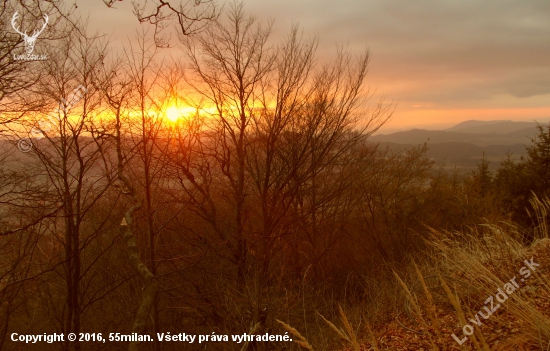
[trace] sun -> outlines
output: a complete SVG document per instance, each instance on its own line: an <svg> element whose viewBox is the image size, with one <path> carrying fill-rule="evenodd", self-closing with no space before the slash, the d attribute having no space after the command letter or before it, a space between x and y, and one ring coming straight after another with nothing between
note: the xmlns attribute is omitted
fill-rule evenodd
<svg viewBox="0 0 550 351"><path fill-rule="evenodd" d="M171 121L171 122L175 122L180 118L181 114L180 110L176 107L175 106L171 106L167 108L165 112L167 119Z"/></svg>
<svg viewBox="0 0 550 351"><path fill-rule="evenodd" d="M164 117L170 121L170 122L175 123L182 119L187 119L198 114L197 108L189 106L185 106L169 105L164 111Z"/></svg>

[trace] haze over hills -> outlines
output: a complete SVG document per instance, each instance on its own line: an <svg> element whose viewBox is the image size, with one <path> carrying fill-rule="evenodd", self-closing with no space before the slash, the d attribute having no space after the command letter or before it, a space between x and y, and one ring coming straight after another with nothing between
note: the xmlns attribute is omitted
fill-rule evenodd
<svg viewBox="0 0 550 351"><path fill-rule="evenodd" d="M535 122L493 121L480 121L470 120L458 124L450 128L443 130L435 130L415 129L387 134L379 134L371 137L371 141L382 142L391 142L401 144L421 144L425 142L431 143L459 142L470 143L481 146L494 145L503 145L528 144L532 138L536 135L537 131Z"/></svg>
<svg viewBox="0 0 550 351"><path fill-rule="evenodd" d="M516 122L508 120L486 121L469 120L458 124L450 128L446 129L446 131L459 132L475 134L507 134L523 130L530 130L537 126L537 122Z"/></svg>
<svg viewBox="0 0 550 351"><path fill-rule="evenodd" d="M388 146L393 149L402 149L425 143L429 144L428 156L437 161L446 161L448 165L468 168L475 167L484 154L491 163L492 168L497 167L508 152L515 160L526 153L525 146L530 144L532 139L537 135L537 122L518 122L506 120L488 121L469 120L444 130L432 130L416 129L388 134L381 134L373 136L369 140Z"/></svg>
<svg viewBox="0 0 550 351"><path fill-rule="evenodd" d="M384 147L388 147L394 150L402 150L427 143L429 148L427 153L428 157L432 158L436 161L444 161L448 167L473 168L478 164L483 155L490 161L490 168L497 168L509 152L515 160L526 154L526 145L530 145L532 140L537 134L536 122L517 122L505 120L493 121L485 121L469 120L443 130L433 130L415 129L387 134L380 134L369 137L370 142L380 143ZM6 150L10 148L16 150L16 142L0 139L0 148ZM18 158L23 159L30 157L26 154L17 152Z"/></svg>

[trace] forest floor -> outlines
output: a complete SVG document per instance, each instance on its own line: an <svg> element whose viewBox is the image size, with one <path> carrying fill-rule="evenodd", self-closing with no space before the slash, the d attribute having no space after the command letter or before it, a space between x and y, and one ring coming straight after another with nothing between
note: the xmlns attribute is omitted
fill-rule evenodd
<svg viewBox="0 0 550 351"><path fill-rule="evenodd" d="M543 344L543 337L536 335L537 331L533 326L533 322L529 323L509 312L509 301L504 301L496 311L486 319L477 318L482 324L480 328L482 336L473 341L471 336L480 335L476 332L466 339L457 314L450 304L436 308L435 312L439 326L439 333L428 323L417 323L410 317L411 313L401 313L390 322L382 325L373 325L370 337L366 333L358 335L361 350L492 350L496 351L505 350L550 350L550 344ZM539 279L531 279L520 285L515 294L547 318L546 321L550 320L550 293L548 285L544 283L550 281L550 239L542 239L533 243L526 251L525 260L533 258L533 261L539 265L533 275L540 275ZM463 311L478 311L485 300L480 301L462 302ZM515 273L509 268L510 278L518 275L518 280L522 277L516 272L526 263L519 258L514 262L505 266L517 268ZM464 312L465 318L470 321L474 313ZM460 340L464 340L461 346L453 337L453 333ZM429 320L429 316L423 312L423 320ZM358 350L351 348L347 348L343 350ZM430 339L438 346L435 348ZM495 291L500 287L496 286ZM472 325L475 323L467 322Z"/></svg>

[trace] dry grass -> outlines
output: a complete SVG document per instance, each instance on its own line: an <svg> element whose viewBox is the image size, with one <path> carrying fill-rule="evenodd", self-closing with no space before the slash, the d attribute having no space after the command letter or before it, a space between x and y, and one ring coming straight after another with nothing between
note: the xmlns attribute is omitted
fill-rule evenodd
<svg viewBox="0 0 550 351"><path fill-rule="evenodd" d="M515 225L505 222L489 223L473 228L468 232L453 233L430 230L427 242L432 254L419 265L412 259L410 269L403 269L394 274L401 297L396 296L396 302L410 306L410 328L406 327L401 342L402 348L397 347L389 333L395 333L395 328L387 326L392 323L380 323L374 317L377 313L365 308L368 304L353 305L346 311L357 317L357 309L362 308L359 319L364 325L362 334L352 327L352 323L342 308L337 306L341 327L318 313L322 320L349 347L345 350L361 351L366 343L371 344L369 350L401 350L410 349L406 338L417 339L417 344L424 342L422 349L441 350L454 349L491 351L521 349L537 349L550 351L550 241L548 234L547 218L550 213L550 200L533 199L536 240L529 245L524 244L524 237ZM481 325L470 322L485 305L487 298L493 295L514 277L519 281L522 276L519 272L527 260L533 258L540 266L513 292L508 294L508 298L495 313L486 319L480 319ZM295 335L300 346L311 351L313 347L298 331L280 321L286 330ZM450 335L454 333L463 339L462 326L470 324L474 331L461 346ZM378 293L388 301L393 292L386 286L387 291ZM426 279L438 276L437 285Z"/></svg>
<svg viewBox="0 0 550 351"><path fill-rule="evenodd" d="M412 305L417 319L425 329L429 329L429 324L427 323L421 308L419 300L416 295L413 294L403 280L399 276L398 274L394 272L396 278L399 284L405 292L406 297ZM413 263L427 298L426 308L428 312L429 318L432 326L437 333L438 337L440 334L439 327L435 313L435 305L433 302L433 298L427 287L423 277L415 263ZM430 333L425 333L429 340L432 350L439 350L439 348L434 340L434 336Z"/></svg>
<svg viewBox="0 0 550 351"><path fill-rule="evenodd" d="M361 346L358 337L346 315L343 310L341 306L339 306L339 311L342 324L344 328L340 328L338 327L319 313L318 314L337 335L344 341L345 341L351 345L353 351L361 351ZM314 351L313 348L306 338L297 330L291 326L279 320L275 320L280 324L284 327L283 328L293 335L297 339L293 340L301 347L310 351ZM372 336L372 332L369 325L369 329ZM374 349L378 350L377 348Z"/></svg>
<svg viewBox="0 0 550 351"><path fill-rule="evenodd" d="M489 230L481 237L467 236L467 241L462 243L434 236L438 239L432 241L432 245L439 250L441 258L445 259L445 264L441 267L446 273L476 286L478 292L474 294L458 290L457 296L451 295L450 290L442 279L442 284L462 324L466 323L460 311L459 300L477 300L477 309L473 306L476 311L488 296L494 296L498 288L502 287L512 278L518 275L518 271L523 265L523 261L531 257L529 250L514 238L515 234L509 227L486 226ZM503 308L510 317L519 321L523 334L541 342L550 340L550 318L538 310L531 297L527 295L521 287L503 304ZM534 272L525 288L529 289L536 285L546 292L550 291L550 280L548 275ZM479 346L475 337L470 337L478 349L487 349ZM494 316L490 318L500 318Z"/></svg>
<svg viewBox="0 0 550 351"><path fill-rule="evenodd" d="M280 324L281 324L283 328L293 335L298 340L292 340L302 347L310 351L314 351L313 348L306 339L306 338L299 333L296 329L285 323L279 320L275 320Z"/></svg>
<svg viewBox="0 0 550 351"><path fill-rule="evenodd" d="M350 323L341 306L339 304L339 310L341 321L344 326L344 329L339 328L335 326L335 325L320 314L319 315L330 327L330 328L336 332L341 339L349 343L352 347L354 351L360 351L360 345L356 333L353 329Z"/></svg>
<svg viewBox="0 0 550 351"><path fill-rule="evenodd" d="M539 239L548 238L548 220L549 220L548 216L550 212L550 199L546 198L540 199L533 193L533 197L529 200L533 210L532 212L528 211L531 218L533 222L535 231L535 239Z"/></svg>
<svg viewBox="0 0 550 351"><path fill-rule="evenodd" d="M497 289L502 287L514 277L522 278L518 272L524 265L524 261L534 256L540 265L537 271L533 272L528 281L509 296L507 301L503 302L501 310L484 322L481 328L474 325L475 333L468 338L475 350L490 350L488 334L494 342L494 331L484 325L489 324L500 331L506 329L500 327L513 322L523 335L515 343L508 340L508 344L518 348L522 344L537 344L546 350L550 339L550 320L548 310L540 309L540 298L550 293L550 260L543 266L543 261L550 253L550 241L548 237L547 217L550 212L550 201L534 198L532 202L537 223L535 227L535 242L529 246L524 245L520 234L515 226L509 223L488 224L472 229L470 233L451 233L432 230L428 243L433 249L432 262L437 262L438 274L448 277L455 289L451 289L447 281L440 276L440 281L447 300L451 305L460 324L458 331L463 325L468 324L465 312L470 316L476 315L471 311L480 310L489 296L495 296ZM420 304L413 296L402 280L398 280L405 294L410 301L417 315L426 314L430 319L433 329L438 331L439 326L434 324L436 304L442 305L441 296L434 298L427 287L419 268L413 263L427 301L422 312L418 311ZM535 290L538 294L531 294ZM423 321L422 316L417 319Z"/></svg>

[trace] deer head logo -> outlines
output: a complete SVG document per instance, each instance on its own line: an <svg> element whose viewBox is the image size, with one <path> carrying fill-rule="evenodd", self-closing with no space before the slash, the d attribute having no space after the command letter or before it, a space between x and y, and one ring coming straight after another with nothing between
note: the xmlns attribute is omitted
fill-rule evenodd
<svg viewBox="0 0 550 351"><path fill-rule="evenodd" d="M18 12L15 12L12 18L11 24L15 31L20 34L25 44L25 48L28 55L32 54L37 37L42 33L48 23L48 15L45 14L44 17L45 22L40 30L36 29L31 36L27 35L26 30L23 34L16 26L16 21L19 17Z"/></svg>

